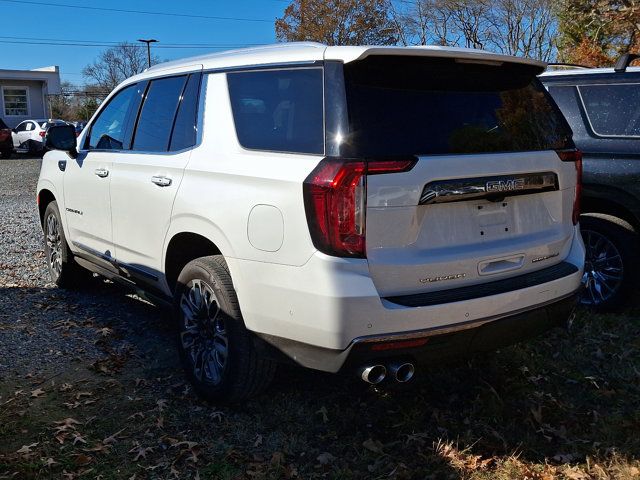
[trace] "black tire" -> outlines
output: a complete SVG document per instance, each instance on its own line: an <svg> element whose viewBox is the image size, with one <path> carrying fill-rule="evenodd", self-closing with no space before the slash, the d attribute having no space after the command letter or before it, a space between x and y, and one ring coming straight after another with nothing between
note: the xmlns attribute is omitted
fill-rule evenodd
<svg viewBox="0 0 640 480"><path fill-rule="evenodd" d="M208 401L231 403L239 402L256 395L265 389L274 377L276 366L272 360L260 356L255 347L253 339L244 324L230 274L224 258L220 255L198 258L185 266L179 276L174 297L176 315L178 322L178 346L184 369L196 392Z"/></svg>
<svg viewBox="0 0 640 480"><path fill-rule="evenodd" d="M585 289L582 299L582 304L598 311L613 311L618 310L626 305L633 291L638 279L639 256L637 252L638 236L631 225L617 217L601 214L587 214L580 217L580 226L586 249L585 274L583 278Z"/></svg>
<svg viewBox="0 0 640 480"><path fill-rule="evenodd" d="M73 258L73 254L70 250L64 232L58 207L56 201L52 201L47 205L43 219L44 249L47 264L52 282L62 288L76 288L88 282L92 277L91 273L78 265Z"/></svg>
<svg viewBox="0 0 640 480"><path fill-rule="evenodd" d="M13 152L10 150L2 150L4 151L0 151L0 158L5 159L10 159L12 155Z"/></svg>

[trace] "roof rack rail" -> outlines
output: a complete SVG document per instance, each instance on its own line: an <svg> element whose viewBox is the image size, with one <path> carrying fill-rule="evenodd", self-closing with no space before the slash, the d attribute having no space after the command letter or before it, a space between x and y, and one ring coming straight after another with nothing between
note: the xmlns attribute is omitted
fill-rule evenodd
<svg viewBox="0 0 640 480"><path fill-rule="evenodd" d="M583 69L588 69L593 68L588 66L580 64L570 63L556 62L552 62L547 64L548 67L567 67Z"/></svg>
<svg viewBox="0 0 640 480"><path fill-rule="evenodd" d="M635 60L640 58L640 55L631 53L626 53L621 55L615 64L614 71L618 73L625 72L628 66Z"/></svg>

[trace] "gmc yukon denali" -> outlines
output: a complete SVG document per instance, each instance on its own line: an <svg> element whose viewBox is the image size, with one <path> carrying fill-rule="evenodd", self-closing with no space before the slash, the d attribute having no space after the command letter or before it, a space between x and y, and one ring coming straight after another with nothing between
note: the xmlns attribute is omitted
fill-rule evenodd
<svg viewBox="0 0 640 480"><path fill-rule="evenodd" d="M123 82L106 100L77 139L71 126L51 127L37 191L51 280L64 289L83 284L89 271L130 286L159 305L173 305L179 349L188 376L201 396L219 401L240 401L266 388L281 360L328 372L355 373L368 383L409 381L418 367L516 342L568 320L578 298L585 253L578 227L581 160L567 123L537 77L546 66L536 61L473 50L436 47L335 47L312 43L294 43L227 52L157 65Z"/></svg>

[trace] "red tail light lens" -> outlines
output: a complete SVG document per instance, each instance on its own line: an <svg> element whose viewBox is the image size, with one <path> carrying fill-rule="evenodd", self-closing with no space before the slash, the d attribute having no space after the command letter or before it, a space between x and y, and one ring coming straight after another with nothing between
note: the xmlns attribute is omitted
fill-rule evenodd
<svg viewBox="0 0 640 480"><path fill-rule="evenodd" d="M315 247L320 251L329 255L345 257L365 258L366 188L367 175L404 172L410 170L415 163L414 159L366 161L359 159L324 158L307 178L303 185L305 208L311 237Z"/></svg>
<svg viewBox="0 0 640 480"><path fill-rule="evenodd" d="M582 188L582 154L579 150L576 149L572 150L563 150L557 152L561 160L567 162L574 162L576 171L576 181L575 194L572 217L573 224L575 225L579 222L580 210L580 203Z"/></svg>
<svg viewBox="0 0 640 480"><path fill-rule="evenodd" d="M39 131L39 136L43 138L45 137L46 133L45 131L41 131L40 133Z"/></svg>

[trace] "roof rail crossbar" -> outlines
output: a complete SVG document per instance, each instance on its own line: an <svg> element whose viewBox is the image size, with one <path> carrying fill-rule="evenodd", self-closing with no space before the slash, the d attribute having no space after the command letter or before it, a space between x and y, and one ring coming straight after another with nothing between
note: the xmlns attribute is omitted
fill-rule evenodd
<svg viewBox="0 0 640 480"><path fill-rule="evenodd" d="M617 61L614 68L614 72L625 72L628 66L635 60L640 58L640 55L631 53L626 53L621 55Z"/></svg>
<svg viewBox="0 0 640 480"><path fill-rule="evenodd" d="M580 64L571 63L557 62L551 62L546 65L550 66L563 66L577 68L586 69L593 68L588 66Z"/></svg>

